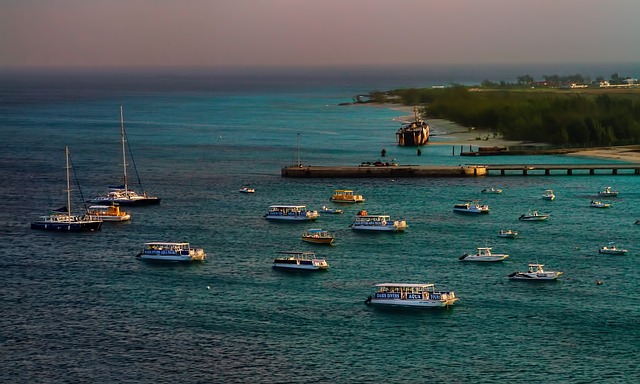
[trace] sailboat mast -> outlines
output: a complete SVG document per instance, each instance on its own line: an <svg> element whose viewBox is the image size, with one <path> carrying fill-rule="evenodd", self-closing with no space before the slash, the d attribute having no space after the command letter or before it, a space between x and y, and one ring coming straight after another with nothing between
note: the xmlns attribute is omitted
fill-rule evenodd
<svg viewBox="0 0 640 384"><path fill-rule="evenodd" d="M67 187L67 210L68 216L71 216L70 194L70 172L69 155L69 151L68 146L65 147L66 161L66 167Z"/></svg>
<svg viewBox="0 0 640 384"><path fill-rule="evenodd" d="M123 108L121 105L120 107L121 132L122 149L123 169L123 181L125 193L128 191L127 168L126 158L125 137L124 125L123 114Z"/></svg>

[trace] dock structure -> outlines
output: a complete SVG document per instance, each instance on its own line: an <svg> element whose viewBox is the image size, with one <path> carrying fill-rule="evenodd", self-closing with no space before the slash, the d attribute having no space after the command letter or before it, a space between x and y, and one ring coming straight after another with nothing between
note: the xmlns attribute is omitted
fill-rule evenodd
<svg viewBox="0 0 640 384"><path fill-rule="evenodd" d="M324 166L298 165L288 166L281 169L281 176L295 178L433 178L456 177L507 176L535 176L580 175L640 175L640 163L631 163L629 164L467 164L455 166L439 165L402 165L380 166Z"/></svg>

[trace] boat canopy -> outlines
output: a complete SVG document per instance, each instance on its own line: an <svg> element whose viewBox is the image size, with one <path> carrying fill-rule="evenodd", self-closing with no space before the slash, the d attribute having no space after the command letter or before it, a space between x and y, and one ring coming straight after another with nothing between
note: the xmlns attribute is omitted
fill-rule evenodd
<svg viewBox="0 0 640 384"><path fill-rule="evenodd" d="M388 287L399 288L403 287L408 288L418 288L422 287L426 288L433 287L436 285L432 283L381 283L374 286L379 287Z"/></svg>

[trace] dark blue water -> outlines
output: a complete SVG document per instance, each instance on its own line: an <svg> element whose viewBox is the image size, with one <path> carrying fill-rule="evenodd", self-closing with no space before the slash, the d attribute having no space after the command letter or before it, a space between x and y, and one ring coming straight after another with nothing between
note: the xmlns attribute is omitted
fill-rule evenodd
<svg viewBox="0 0 640 384"><path fill-rule="evenodd" d="M640 199L637 175L495 177L467 179L296 180L280 178L280 167L297 162L298 152L304 164L357 164L378 159L382 147L401 164L457 164L469 161L451 154L450 145L428 146L419 158L413 149L395 147L396 118L404 113L383 107L337 106L359 93L402 86L474 82L506 76L504 68L468 68L416 71L288 72L26 73L2 74L0 93L0 169L2 205L0 235L0 363L2 382L476 382L636 382L640 376L637 360L640 313L638 270ZM76 175L85 198L100 194L121 177L119 106L123 106L132 153L146 191L163 198L161 206L130 208L132 220L126 223L105 223L100 233L62 234L32 231L28 222L66 203L64 146L69 145ZM462 300L448 311L377 311L363 304L374 284L387 281L430 282L454 291ZM318 210L337 188L354 189L368 200L363 206L345 207L346 215L324 216L313 224L272 224L261 217L271 204L305 204ZM191 265L161 265L142 263L134 257L144 242L151 241L188 241L205 249L209 261ZM271 270L271 261L280 250L314 250L332 266L327 273L293 274ZM398 235L353 233L347 225L360 208L406 220L410 229ZM508 281L507 274L525 268L528 262L543 262L548 269L565 271L560 281L547 285ZM458 256L485 244L511 256L507 261L489 266L458 262ZM463 198L483 198L493 212L483 217L453 215L451 206ZM300 242L300 234L309 226L326 228L337 234L336 246L326 247ZM572 163L596 160L556 156L492 158L490 162ZM608 211L588 208L597 191L608 185L621 192ZM598 256L597 248L613 240L631 252L625 257ZM533 208L552 215L548 223L518 223L517 217ZM521 239L497 239L499 229L518 229ZM550 187L558 195L554 202L542 201L542 192ZM479 191L492 186L505 189L503 194L484 196ZM82 206L77 187L73 191L72 209L78 213ZM257 189L253 196L237 192L245 183Z"/></svg>

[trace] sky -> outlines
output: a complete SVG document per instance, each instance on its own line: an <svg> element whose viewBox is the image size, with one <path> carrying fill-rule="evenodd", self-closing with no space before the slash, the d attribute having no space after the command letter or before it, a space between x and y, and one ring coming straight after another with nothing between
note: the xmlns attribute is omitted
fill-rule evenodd
<svg viewBox="0 0 640 384"><path fill-rule="evenodd" d="M0 0L0 68L59 67L105 68L150 67L265 67L456 64L622 63L640 63L640 0L239 0Z"/></svg>

